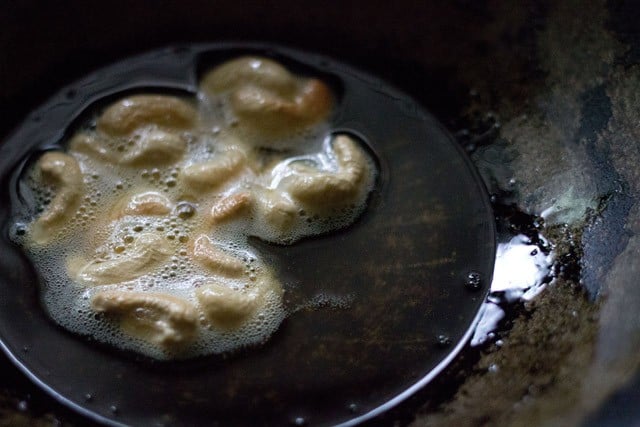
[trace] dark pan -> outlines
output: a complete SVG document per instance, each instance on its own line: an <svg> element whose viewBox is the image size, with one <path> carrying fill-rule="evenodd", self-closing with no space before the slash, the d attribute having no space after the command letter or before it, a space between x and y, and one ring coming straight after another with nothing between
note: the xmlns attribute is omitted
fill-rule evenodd
<svg viewBox="0 0 640 427"><path fill-rule="evenodd" d="M3 349L21 370L58 400L96 421L112 424L151 425L214 425L281 425L289 422L314 424L354 423L372 417L399 402L438 374L467 340L491 279L495 250L494 223L484 186L463 152L438 122L411 99L373 77L326 58L289 49L259 44L234 43L187 46L156 51L104 68L64 89L35 111L0 148L0 174L4 186L0 214L4 227L0 265L0 337ZM233 354L176 362L157 362L111 350L66 332L51 322L42 309L38 297L38 273L10 239L12 210L20 203L16 188L17 168L36 150L62 144L67 127L86 109L119 92L148 88L194 92L200 68L241 52L262 53L301 69L314 70L332 81L341 98L332 128L350 132L365 141L377 158L380 173L366 213L352 227L329 235L308 239L290 246L276 246L254 241L256 248L276 265L285 287L287 308L292 312L267 344ZM350 296L350 308L327 307L295 310L319 294ZM466 284L472 271L483 279L476 290Z"/></svg>

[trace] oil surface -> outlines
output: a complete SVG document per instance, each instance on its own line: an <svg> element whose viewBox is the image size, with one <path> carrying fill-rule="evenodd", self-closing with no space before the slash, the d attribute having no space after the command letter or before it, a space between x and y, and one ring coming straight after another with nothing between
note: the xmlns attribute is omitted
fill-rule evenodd
<svg viewBox="0 0 640 427"><path fill-rule="evenodd" d="M5 240L2 288L9 296L1 304L0 332L9 353L25 371L91 418L111 422L184 425L216 420L224 424L332 424L368 418L400 400L437 374L469 335L491 278L495 251L493 219L482 183L461 151L432 117L406 96L373 77L321 57L270 46L218 45L154 52L99 71L53 98L7 141L7 154L0 162L3 184L11 186L12 207L19 199L16 167L36 151L60 145L88 106L129 89L194 90L200 71L237 54L257 53L275 58L294 70L311 70L334 84L340 102L330 124L334 131L351 133L366 141L379 160L379 181L364 215L350 228L330 235L303 240L292 246L276 246L255 240L253 246L273 266L285 287L285 306L292 313L266 346L226 357L211 357L183 363L155 363L109 350L61 331L46 318L37 299L37 275L26 258ZM8 196L4 195L2 218L9 219ZM27 320L19 325L8 320L19 317ZM32 349L26 353L18 351L25 346ZM48 348L46 356L38 348Z"/></svg>

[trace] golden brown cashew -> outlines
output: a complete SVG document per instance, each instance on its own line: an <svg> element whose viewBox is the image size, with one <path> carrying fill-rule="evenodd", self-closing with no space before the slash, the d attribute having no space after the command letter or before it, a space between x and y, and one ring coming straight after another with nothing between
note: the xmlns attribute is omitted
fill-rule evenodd
<svg viewBox="0 0 640 427"><path fill-rule="evenodd" d="M243 57L228 61L217 67L208 73L201 82L202 89L206 92L214 94L218 94L223 92L236 90L240 87L250 84L285 93L292 94L296 89L296 82L294 76L290 73L280 64L272 60L261 57Z"/></svg>
<svg viewBox="0 0 640 427"><path fill-rule="evenodd" d="M187 147L187 143L183 138L176 134L157 129L143 129L128 137L132 144L130 145L121 140L97 134L81 133L75 136L70 142L70 151L85 154L102 161L110 163L116 163L134 166L142 166L146 164L160 165L173 163L181 159Z"/></svg>
<svg viewBox="0 0 640 427"><path fill-rule="evenodd" d="M196 290L196 296L201 310L205 317L212 325L225 329L232 329L240 327L250 319L253 315L261 310L270 309L276 309L280 306L283 290L281 284L269 270L260 269L255 277L247 282L245 287L238 289L227 286L223 283L212 280Z"/></svg>
<svg viewBox="0 0 640 427"><path fill-rule="evenodd" d="M233 329L242 325L259 307L262 303L261 295L254 291L236 290L224 285L213 282L209 282L204 287L196 289L196 295L201 308L207 320L215 326L226 329Z"/></svg>
<svg viewBox="0 0 640 427"><path fill-rule="evenodd" d="M102 161L137 166L148 164L163 164L172 163L180 159L186 150L187 142L179 133L195 126L198 118L196 109L186 102L176 97L161 95L138 95L122 99L108 107L98 120L95 133L84 132L74 136L70 143L70 150L90 155Z"/></svg>
<svg viewBox="0 0 640 427"><path fill-rule="evenodd" d="M332 106L333 100L330 89L318 79L305 79L296 77L279 64L269 59L257 57L243 57L220 65L205 76L201 83L203 90L211 95L230 93L231 108L238 117L241 126L246 125L262 132L277 134L284 134L297 131L301 128L318 122L327 116Z"/></svg>
<svg viewBox="0 0 640 427"><path fill-rule="evenodd" d="M245 270L245 263L240 259L227 253L218 247L205 235L200 235L189 247L191 258L196 262L205 267L213 273L219 274L228 277L238 277L242 276Z"/></svg>
<svg viewBox="0 0 640 427"><path fill-rule="evenodd" d="M211 210L210 217L210 223L213 225L242 216L250 206L252 202L251 194L246 192L242 192L240 193L235 193L225 197L214 204Z"/></svg>
<svg viewBox="0 0 640 427"><path fill-rule="evenodd" d="M290 193L294 198L318 208L329 207L338 204L344 204L353 200L359 193L367 175L371 173L370 166L363 149L347 135L338 135L333 142L333 150L337 160L338 168L336 172L321 171L310 169L304 173L295 173L284 178L281 183L281 187Z"/></svg>
<svg viewBox="0 0 640 427"><path fill-rule="evenodd" d="M264 218L267 224L279 232L286 232L294 223L298 214L299 208L296 204L281 191L277 189L269 189L263 188L256 194L256 205L257 217Z"/></svg>
<svg viewBox="0 0 640 427"><path fill-rule="evenodd" d="M77 281L87 286L121 283L139 277L163 262L172 252L170 245L165 238L159 235L150 233L143 233L137 238L132 247L112 259L104 260L95 260L85 263L77 259L69 259L67 267L71 276Z"/></svg>
<svg viewBox="0 0 640 427"><path fill-rule="evenodd" d="M81 153L105 162L116 163L119 159L120 153L117 152L113 140L110 144L106 137L102 135L98 135L94 133L81 132L73 136L69 143L69 148L70 152L74 152Z"/></svg>
<svg viewBox="0 0 640 427"><path fill-rule="evenodd" d="M172 163L180 159L183 155L187 147L187 143L185 139L175 134L156 129L142 131L136 134L137 139L132 147L123 153L119 160L120 163L136 166L148 164L167 164Z"/></svg>
<svg viewBox="0 0 640 427"><path fill-rule="evenodd" d="M198 317L195 307L187 301L167 294L116 290L110 290L97 293L92 300L92 307L96 312L103 313L117 318L121 327L126 333L159 346L166 350L172 350L185 345L193 341L197 333Z"/></svg>
<svg viewBox="0 0 640 427"><path fill-rule="evenodd" d="M111 212L111 219L118 219L128 215L137 216L150 216L165 215L171 212L173 205L167 197L156 191L148 191L140 193L126 196L117 202Z"/></svg>
<svg viewBox="0 0 640 427"><path fill-rule="evenodd" d="M72 219L79 204L84 190L83 176L79 164L75 158L64 153L51 151L46 153L39 159L36 167L40 170L43 181L50 181L56 188L56 194L48 207L31 226L31 239L38 244L45 244L63 227L66 222Z"/></svg>
<svg viewBox="0 0 640 427"><path fill-rule="evenodd" d="M212 190L228 181L235 176L242 170L246 163L246 156L240 149L230 149L221 153L211 160L205 162L192 164L184 168L180 176L182 181L188 186L201 191L208 191Z"/></svg>
<svg viewBox="0 0 640 427"><path fill-rule="evenodd" d="M179 98L163 95L138 95L122 99L107 108L97 122L97 130L111 136L126 136L141 128L152 126L167 130L185 130L194 126L197 119L197 113L194 107Z"/></svg>
<svg viewBox="0 0 640 427"><path fill-rule="evenodd" d="M232 108L239 118L241 124L247 124L259 130L278 134L287 133L320 121L326 117L332 105L331 93L327 86L318 80L312 79L301 84L299 90L292 96L288 96L255 86L242 87L232 94L231 99Z"/></svg>

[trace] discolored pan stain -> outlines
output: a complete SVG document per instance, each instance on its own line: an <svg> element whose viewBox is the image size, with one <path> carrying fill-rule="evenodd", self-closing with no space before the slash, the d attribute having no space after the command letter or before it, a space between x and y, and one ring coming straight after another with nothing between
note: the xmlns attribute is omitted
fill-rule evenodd
<svg viewBox="0 0 640 427"><path fill-rule="evenodd" d="M504 140L491 151L479 149L472 156L489 170L484 175L495 190L510 193L510 200L529 212L540 214L555 202L556 210L547 212L544 232L556 245L557 260L571 260L581 274L565 274L561 264L555 282L536 301L515 314L507 335L498 334L499 340L451 368L450 374L459 378L460 387L452 400L435 396L416 418L414 425L579 425L588 412L599 405L603 398L634 370L638 358L630 349L637 349L638 323L635 314L638 301L631 287L637 274L632 256L639 252L633 224L638 224L638 163L637 128L638 73L634 66L627 70L615 65L626 49L607 26L610 17L604 2L549 4L543 26L536 32L538 61L545 74L544 83L532 90L537 94L518 115L513 109L497 108L502 124L499 138ZM608 298L591 303L578 279L591 277L591 298L600 291ZM488 162L487 155L511 161L507 166ZM510 182L496 180L505 169L515 178ZM516 93L505 96L508 100L518 98Z"/></svg>

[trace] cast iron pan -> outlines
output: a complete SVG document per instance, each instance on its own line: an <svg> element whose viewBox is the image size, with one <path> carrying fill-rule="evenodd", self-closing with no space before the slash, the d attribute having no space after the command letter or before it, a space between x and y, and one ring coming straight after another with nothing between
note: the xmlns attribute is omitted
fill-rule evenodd
<svg viewBox="0 0 640 427"><path fill-rule="evenodd" d="M183 46L156 51L106 67L64 89L31 114L0 148L0 176L3 187L0 217L4 225L0 261L0 338L3 350L23 372L55 398L92 419L107 424L156 425L216 425L353 424L376 416L431 380L461 348L468 337L490 282L495 252L494 222L483 184L460 148L432 116L408 97L371 76L327 58L280 47L259 44L231 43ZM254 246L275 265L285 287L287 308L293 312L265 345L233 354L172 362L156 362L131 354L115 351L61 329L48 318L39 301L39 273L8 237L13 232L11 218L22 206L17 184L23 164L38 150L64 145L65 137L84 115L106 98L133 91L195 91L199 73L221 61L245 53L257 53L275 58L298 72L313 74L329 80L340 99L331 125L335 131L347 131L364 140L378 161L379 176L366 212L352 227L326 236L307 239L290 246L274 246L255 240ZM351 297L350 307L294 310L320 293ZM481 284L467 282L470 272Z"/></svg>

